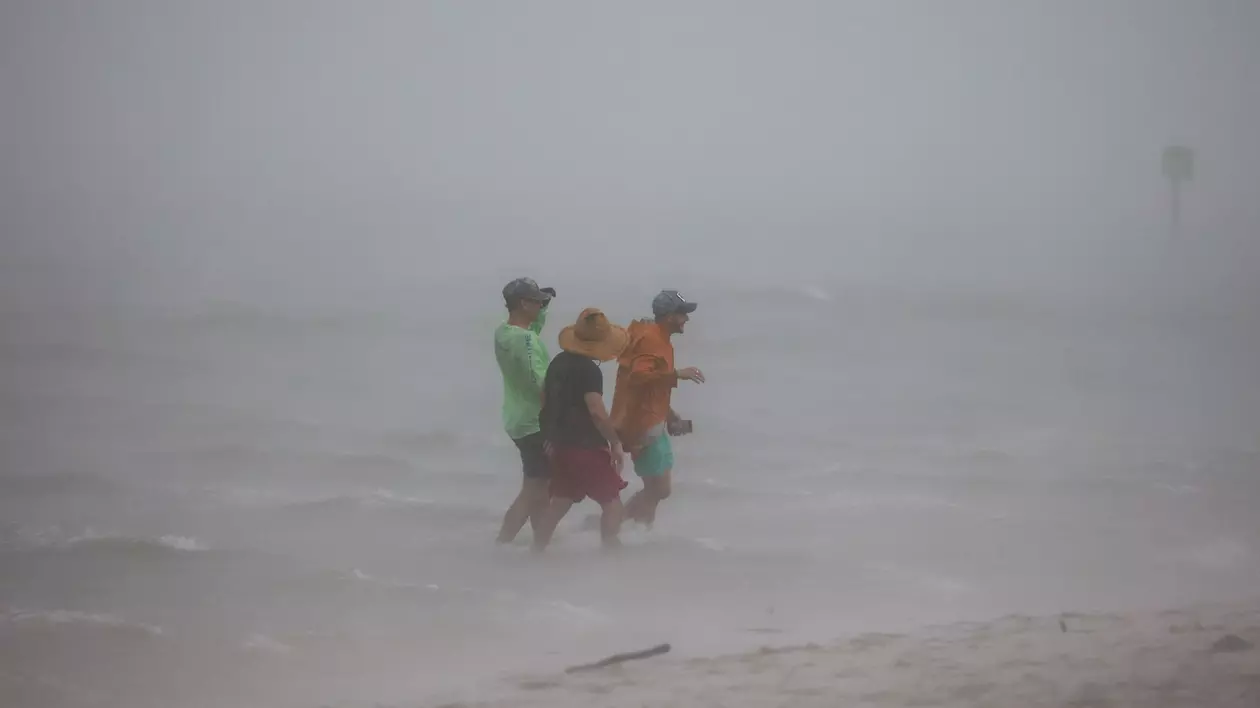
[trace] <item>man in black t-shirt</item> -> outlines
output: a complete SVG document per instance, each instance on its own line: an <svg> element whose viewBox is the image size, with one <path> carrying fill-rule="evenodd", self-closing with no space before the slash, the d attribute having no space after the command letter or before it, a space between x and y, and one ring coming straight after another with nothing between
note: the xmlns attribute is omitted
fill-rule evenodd
<svg viewBox="0 0 1260 708"><path fill-rule="evenodd" d="M551 502L535 535L534 548L541 551L548 545L557 525L572 506L588 496L601 505L601 536L605 547L616 547L623 513L619 492L627 486L620 474L625 457L622 446L611 423L603 397L603 377L598 363L616 359L628 342L626 330L610 323L599 309L589 308L581 313L576 324L566 328L559 334L560 353L551 361L544 380L544 397L540 423L552 465Z"/></svg>

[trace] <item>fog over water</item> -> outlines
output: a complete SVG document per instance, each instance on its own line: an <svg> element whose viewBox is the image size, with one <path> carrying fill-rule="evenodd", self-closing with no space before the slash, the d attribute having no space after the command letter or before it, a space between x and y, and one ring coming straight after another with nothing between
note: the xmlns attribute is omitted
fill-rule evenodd
<svg viewBox="0 0 1260 708"><path fill-rule="evenodd" d="M687 657L1020 613L1146 608L1246 597L1260 587L1260 108L1260 5L1249 0L1056 2L372 2L114 2L14 2L0 6L0 704L20 706L408 706L489 689L510 672L545 670L665 641ZM697 431L676 443L675 489L654 529L626 528L624 553L607 558L577 507L545 558L492 540L520 481L520 460L500 424L501 384L490 344L506 281L525 274L558 291L543 338L554 355L558 330L590 305L622 324L647 315L655 292L672 286L701 305L676 343L679 364L703 367L708 383L678 388L673 403ZM1160 152L1175 143L1195 149L1195 176L1182 187L1182 230L1173 234Z"/></svg>

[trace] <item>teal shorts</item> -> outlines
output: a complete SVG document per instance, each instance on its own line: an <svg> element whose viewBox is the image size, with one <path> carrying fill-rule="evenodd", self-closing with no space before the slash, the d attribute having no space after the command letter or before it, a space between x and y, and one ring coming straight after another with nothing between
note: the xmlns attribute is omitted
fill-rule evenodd
<svg viewBox="0 0 1260 708"><path fill-rule="evenodd" d="M635 473L641 477L659 477L671 470L674 464L674 456L669 435L661 434L656 439L643 449L633 461Z"/></svg>

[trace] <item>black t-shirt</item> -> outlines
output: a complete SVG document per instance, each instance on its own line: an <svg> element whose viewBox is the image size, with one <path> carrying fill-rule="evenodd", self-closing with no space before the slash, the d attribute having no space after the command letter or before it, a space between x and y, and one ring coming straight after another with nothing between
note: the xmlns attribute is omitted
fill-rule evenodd
<svg viewBox="0 0 1260 708"><path fill-rule="evenodd" d="M603 393L603 376L599 366L591 359L568 352L561 352L550 363L544 381L545 398L540 420L542 431L547 440L556 444L578 447L607 447L607 442L595 425L584 399L586 393Z"/></svg>

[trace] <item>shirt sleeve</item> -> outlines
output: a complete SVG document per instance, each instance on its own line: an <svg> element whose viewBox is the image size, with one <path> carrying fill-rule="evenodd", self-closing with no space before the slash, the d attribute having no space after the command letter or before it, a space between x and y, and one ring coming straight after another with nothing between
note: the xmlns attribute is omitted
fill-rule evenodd
<svg viewBox="0 0 1260 708"><path fill-rule="evenodd" d="M535 332L529 332L526 336L525 344L524 363L528 371L529 379L540 393L544 382L549 363L548 358L540 337Z"/></svg>
<svg viewBox="0 0 1260 708"><path fill-rule="evenodd" d="M601 370L594 362L590 362L590 366L583 367L582 372L582 377L580 381L581 393L584 395L588 393L597 393L602 395L604 391L603 382L603 375Z"/></svg>
<svg viewBox="0 0 1260 708"><path fill-rule="evenodd" d="M649 352L637 355L632 359L629 377L631 383L640 384L668 379L676 385L676 378L673 370L669 367L665 358L655 353Z"/></svg>
<svg viewBox="0 0 1260 708"><path fill-rule="evenodd" d="M545 325L547 317L548 308L544 307L539 312L534 321L530 325L528 329L534 333L540 335Z"/></svg>

